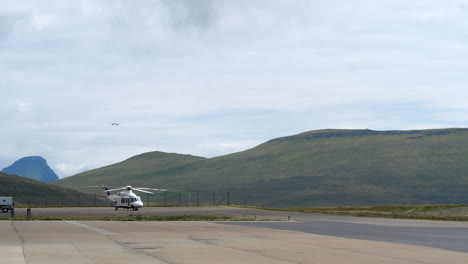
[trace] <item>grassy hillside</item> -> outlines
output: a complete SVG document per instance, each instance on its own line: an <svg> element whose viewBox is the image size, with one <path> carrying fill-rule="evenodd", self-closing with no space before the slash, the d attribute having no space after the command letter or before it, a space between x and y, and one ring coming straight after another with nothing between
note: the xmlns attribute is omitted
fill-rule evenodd
<svg viewBox="0 0 468 264"><path fill-rule="evenodd" d="M51 185L40 181L19 176L7 174L0 172L0 196L12 196L16 206L38 206L42 207L47 206L66 206L89 205L93 205L96 203L99 205L110 205L107 199L100 197L95 197L95 195L81 193L73 190Z"/></svg>
<svg viewBox="0 0 468 264"><path fill-rule="evenodd" d="M397 204L466 203L468 194L468 129L442 129L436 130L393 131L351 130L324 130L312 131L292 136L274 139L249 150L210 159L206 159L183 155L158 153L158 155L146 154L147 158L142 162L138 156L121 163L81 174L58 181L57 185L84 190L84 186L105 182L160 187L180 191L231 192L239 201L248 200L249 204L275 207L300 206L368 205Z"/></svg>
<svg viewBox="0 0 468 264"><path fill-rule="evenodd" d="M129 185L145 187L165 188L168 182L160 182L159 175L171 175L168 180L175 181L180 171L189 166L205 161L206 158L180 154L157 152L157 151L134 156L122 162L108 166L78 174L72 177L66 178L54 183L59 186L70 188L93 194L96 190L87 186L108 185L115 187L119 187Z"/></svg>

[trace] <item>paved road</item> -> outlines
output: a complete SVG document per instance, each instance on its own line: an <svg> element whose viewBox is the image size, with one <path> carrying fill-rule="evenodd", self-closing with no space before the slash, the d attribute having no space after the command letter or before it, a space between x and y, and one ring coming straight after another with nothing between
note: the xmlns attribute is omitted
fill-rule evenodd
<svg viewBox="0 0 468 264"><path fill-rule="evenodd" d="M290 216L291 221L271 222L228 222L223 224L242 226L261 227L284 230L296 231L329 236L406 244L432 247L468 253L468 223L412 220L379 219L300 213L291 213L237 208L215 207L152 207L136 212L123 210L115 211L111 208L51 208L33 209L33 215L127 215L131 214L154 215L210 214L236 216L248 216L262 218L269 218L285 220ZM25 214L25 209L17 209L17 215Z"/></svg>

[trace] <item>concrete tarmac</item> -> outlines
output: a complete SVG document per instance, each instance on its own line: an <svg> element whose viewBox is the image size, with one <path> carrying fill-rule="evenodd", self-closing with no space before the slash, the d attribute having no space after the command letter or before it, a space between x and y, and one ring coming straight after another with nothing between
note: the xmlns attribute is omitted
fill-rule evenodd
<svg viewBox="0 0 468 264"><path fill-rule="evenodd" d="M286 220L290 217L292 221L266 222L135 222L63 221L0 221L0 248L8 257L0 257L0 263L62 263L62 261L81 263L120 263L132 261L132 263L468 263L468 223L409 220L381 219L270 211L220 207L149 207L137 212L124 210L115 211L111 208L33 208L33 215L67 216L90 215L165 215L204 214L259 217ZM17 209L17 215L25 214L26 209Z"/></svg>
<svg viewBox="0 0 468 264"><path fill-rule="evenodd" d="M293 221L269 222L237 222L233 224L312 233L320 235L369 240L425 246L468 253L468 223L458 222L447 222L433 221L368 218L304 213L297 213L226 207L146 207L139 211L121 210L116 211L112 208L105 207L101 208L32 208L33 215L54 216L118 215L122 216L139 214L144 215L169 215L202 214L237 216L244 216L285 220L289 217ZM26 209L17 209L17 215L26 215Z"/></svg>
<svg viewBox="0 0 468 264"><path fill-rule="evenodd" d="M76 221L0 221L0 249L2 253L0 263L23 263L46 264L65 263L172 263L257 263L261 264L292 263L357 263L361 264L374 263L386 264L393 263L411 264L420 263L434 264L439 263L468 263L468 254L453 251L410 245L324 236L301 232L206 222L132 222Z"/></svg>

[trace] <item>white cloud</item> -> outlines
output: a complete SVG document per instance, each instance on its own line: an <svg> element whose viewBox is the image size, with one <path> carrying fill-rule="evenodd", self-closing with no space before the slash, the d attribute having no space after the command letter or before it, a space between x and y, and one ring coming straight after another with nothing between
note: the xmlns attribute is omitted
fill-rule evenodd
<svg viewBox="0 0 468 264"><path fill-rule="evenodd" d="M468 54L466 30L467 26L468 0L390 1L311 1L307 0L235 1L191 0L91 1L24 1L20 4L7 0L0 7L0 89L4 105L0 105L0 117L6 129L0 131L0 145L5 146L0 155L0 162L10 161L25 155L43 155L62 177L78 171L119 161L145 151L158 150L206 156L213 156L241 150L275 137L324 127L387 129L425 128L447 126L466 126L468 121L455 113L464 113L468 94L466 73ZM120 128L111 127L108 122L121 122Z"/></svg>
<svg viewBox="0 0 468 264"><path fill-rule="evenodd" d="M241 142L243 141L227 142L212 142L206 141L208 142L200 143L196 144L193 150L199 153L206 153L208 157L213 157L221 154L219 153L224 153L228 154L246 150L255 146L264 142L259 141L249 141Z"/></svg>
<svg viewBox="0 0 468 264"><path fill-rule="evenodd" d="M25 113L33 111L32 110L32 105L31 103L19 100L15 100L17 101L13 102L14 108L15 108L17 112L21 113Z"/></svg>

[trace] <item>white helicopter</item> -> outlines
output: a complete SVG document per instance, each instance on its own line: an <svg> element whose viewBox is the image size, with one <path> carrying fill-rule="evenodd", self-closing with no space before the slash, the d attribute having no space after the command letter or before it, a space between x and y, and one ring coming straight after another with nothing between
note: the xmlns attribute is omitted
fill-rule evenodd
<svg viewBox="0 0 468 264"><path fill-rule="evenodd" d="M103 186L104 192L107 192L109 201L110 199L114 204L115 210L118 210L118 208L122 208L131 209L134 211L138 211L139 209L143 207L143 202L139 196L132 192L132 190L141 192L145 193L154 194L148 190L159 192L164 192L169 190L161 189L149 188L133 187L129 185L127 186L114 189L110 189L106 186ZM120 191L116 194L111 194L112 191Z"/></svg>

